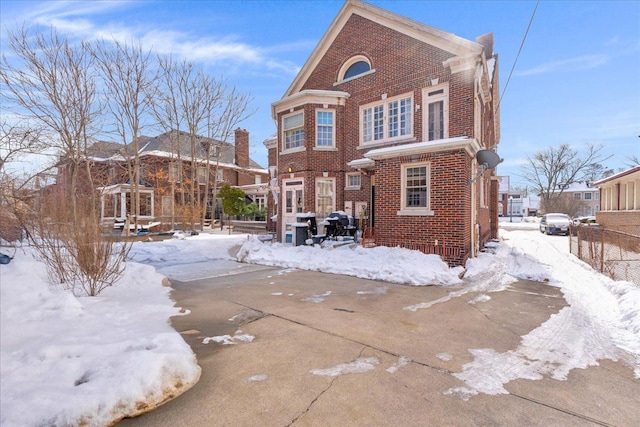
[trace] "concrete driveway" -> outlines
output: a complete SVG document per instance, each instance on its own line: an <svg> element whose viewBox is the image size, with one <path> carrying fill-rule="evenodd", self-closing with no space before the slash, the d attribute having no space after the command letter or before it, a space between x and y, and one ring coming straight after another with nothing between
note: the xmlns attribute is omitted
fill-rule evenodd
<svg viewBox="0 0 640 427"><path fill-rule="evenodd" d="M192 347L202 368L202 378L194 388L151 412L134 419L122 420L121 426L367 426L581 426L596 425L637 426L640 419L640 380L634 379L632 370L622 362L603 361L599 367L573 370L565 381L551 379L511 381L504 386L510 394L468 396L464 383L453 375L474 358L469 349L492 349L502 353L519 347L520 339L566 305L560 291L543 283L519 281L506 291L492 293L490 301L477 300L478 294L468 293L419 311L403 310L408 306L445 297L454 289L438 287L411 287L329 274L251 266L238 274L184 283L173 282L173 298L191 314L171 319L174 327ZM236 343L229 346L206 339L225 335L236 336ZM245 336L255 337L250 343L239 340Z"/></svg>

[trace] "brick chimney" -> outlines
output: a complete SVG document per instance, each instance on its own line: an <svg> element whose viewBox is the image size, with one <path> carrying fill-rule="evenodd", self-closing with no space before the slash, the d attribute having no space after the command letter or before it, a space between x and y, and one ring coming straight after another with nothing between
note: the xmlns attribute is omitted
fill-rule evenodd
<svg viewBox="0 0 640 427"><path fill-rule="evenodd" d="M246 129L237 128L235 131L235 161L236 165L243 167L249 167L249 133Z"/></svg>

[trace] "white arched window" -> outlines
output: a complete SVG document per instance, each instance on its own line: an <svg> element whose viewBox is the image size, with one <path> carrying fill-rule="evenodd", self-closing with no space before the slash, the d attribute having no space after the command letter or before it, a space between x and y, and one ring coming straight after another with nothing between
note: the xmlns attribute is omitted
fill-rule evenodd
<svg viewBox="0 0 640 427"><path fill-rule="evenodd" d="M344 63L341 68L338 75L338 80L337 84L359 77L369 74L375 71L375 70L371 68L371 64L368 58L362 55L356 55Z"/></svg>

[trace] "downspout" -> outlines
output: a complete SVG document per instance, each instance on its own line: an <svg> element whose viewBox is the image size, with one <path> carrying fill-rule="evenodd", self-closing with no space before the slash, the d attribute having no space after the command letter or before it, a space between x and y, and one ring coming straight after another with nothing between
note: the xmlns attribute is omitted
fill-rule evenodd
<svg viewBox="0 0 640 427"><path fill-rule="evenodd" d="M476 192L475 188L477 184L475 182L471 184L471 206L470 213L471 219L470 223L471 241L471 246L470 257L476 257L476 222L477 224L476 217L477 213L476 208ZM471 162L472 166L471 170L472 172L472 176L476 176L476 166L472 158Z"/></svg>

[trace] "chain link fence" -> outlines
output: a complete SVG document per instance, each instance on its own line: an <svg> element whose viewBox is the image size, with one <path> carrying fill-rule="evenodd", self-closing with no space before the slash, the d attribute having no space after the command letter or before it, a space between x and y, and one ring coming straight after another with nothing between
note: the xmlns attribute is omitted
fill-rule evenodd
<svg viewBox="0 0 640 427"><path fill-rule="evenodd" d="M613 230L609 230L599 226L586 225L571 226L570 241L570 249L572 253L598 271L616 280L625 280L640 286L640 236Z"/></svg>

